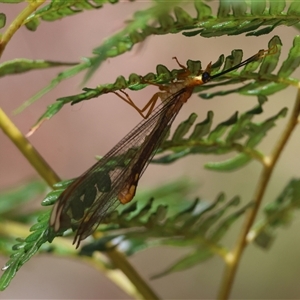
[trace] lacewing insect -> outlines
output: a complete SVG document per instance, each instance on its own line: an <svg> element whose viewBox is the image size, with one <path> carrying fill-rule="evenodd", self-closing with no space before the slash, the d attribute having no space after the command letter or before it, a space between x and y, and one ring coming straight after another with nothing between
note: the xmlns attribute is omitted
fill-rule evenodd
<svg viewBox="0 0 300 300"><path fill-rule="evenodd" d="M176 81L168 85L158 85L161 91L155 94L143 109L139 109L125 92L121 90L121 94L115 93L121 98L132 106L145 118L102 158L83 174L72 182L59 197L54 206L51 214L50 225L56 232L71 228L76 231L73 243L78 247L81 241L94 232L107 213L111 212L120 203L125 204L131 201L135 195L138 182L149 163L164 139L170 127L182 106L190 97L194 88L261 58L271 53L271 49L267 50L261 50L253 56L230 68L214 75L210 75L211 63L197 76L191 77L189 71L175 59L184 72L183 76L178 77ZM153 109L159 97L163 101L158 107ZM143 114L148 109L147 113Z"/></svg>

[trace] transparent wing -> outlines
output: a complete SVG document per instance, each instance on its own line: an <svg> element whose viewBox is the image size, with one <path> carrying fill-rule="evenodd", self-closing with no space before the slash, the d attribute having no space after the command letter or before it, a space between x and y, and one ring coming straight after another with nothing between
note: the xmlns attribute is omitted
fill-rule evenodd
<svg viewBox="0 0 300 300"><path fill-rule="evenodd" d="M128 202L133 198L138 181L153 156L163 140L171 124L185 101L189 98L191 93L184 89L182 89L155 109L148 119L142 121L132 130L99 161L90 168L81 176L74 180L60 196L55 204L51 215L50 224L57 231L64 230L71 227L73 230L77 230L74 241L77 245L95 230L105 215L119 204L123 197L126 198L124 202Z"/></svg>

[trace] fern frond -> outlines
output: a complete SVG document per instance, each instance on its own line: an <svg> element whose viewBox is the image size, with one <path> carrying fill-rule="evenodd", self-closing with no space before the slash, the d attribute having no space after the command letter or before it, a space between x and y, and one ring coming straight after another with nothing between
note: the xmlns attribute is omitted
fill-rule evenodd
<svg viewBox="0 0 300 300"><path fill-rule="evenodd" d="M11 255L9 260L2 269L4 271L0 279L0 290L4 290L9 284L20 268L24 264L38 251L41 246L49 240L48 227L49 219L50 215L50 211L48 211L40 215L37 223L30 228L31 234L25 239L17 239L18 243L13 246L14 253Z"/></svg>
<svg viewBox="0 0 300 300"><path fill-rule="evenodd" d="M134 45L143 41L151 35L158 35L182 32L187 36L199 35L206 37L210 37L239 34L246 32L250 35L258 35L265 34L271 31L279 25L294 26L299 23L299 9L297 1L290 2L286 13L285 8L285 1L280 1L280 5L275 1L269 1L268 5L265 1L256 1L220 2L220 5L217 16L213 16L211 7L201 1L195 0L195 6L197 14L196 18L191 16L179 6L176 6L172 12L171 9L174 5L180 3L166 2L157 2L152 8L136 13L133 18L124 29L106 40L103 44L94 50L95 56L85 59L87 60L76 67L59 74L57 78L53 79L51 84L28 100L27 103L33 102L52 89L61 81L76 75L85 70L88 70L86 81L92 74L106 59L120 55L131 50ZM61 5L69 5L59 1L53 1L48 7L51 11L50 7L58 7ZM52 110L58 110L61 105L56 104L54 109ZM87 1L77 2L80 6ZM149 25L150 20L152 24L159 24L153 26ZM260 26L265 28L256 31ZM287 84L293 84L288 81ZM50 114L46 114L48 118ZM173 13L176 19L174 20Z"/></svg>
<svg viewBox="0 0 300 300"><path fill-rule="evenodd" d="M153 159L152 163L168 164L191 154L213 154L217 155L226 154L232 152L239 152L236 156L227 160L219 162L208 163L204 166L208 169L218 171L232 171L244 166L254 158L263 164L263 155L254 148L259 144L270 129L275 126L275 122L280 118L285 116L287 112L286 108L281 109L277 114L263 122L257 123L251 122L254 116L263 112L261 104L243 114L239 118L236 112L227 120L219 124L213 129L211 129L213 118L213 112L208 112L205 120L197 124L192 127L196 119L196 114L192 114L189 118L181 123L175 131L172 137L164 141L157 154L167 152L168 154L161 157ZM191 134L185 137L190 130L192 130Z"/></svg>
<svg viewBox="0 0 300 300"><path fill-rule="evenodd" d="M27 18L25 23L26 27L30 30L35 31L40 23L40 20L47 21L54 21L59 20L65 17L72 16L86 10L92 10L102 8L104 4L109 3L114 4L120 1L116 0L96 0L92 1L84 0L73 0L63 1L51 0L51 3L46 5L40 9L35 12Z"/></svg>
<svg viewBox="0 0 300 300"><path fill-rule="evenodd" d="M223 256L227 253L218 243L242 213L248 208L246 207L234 212L228 213L234 207L239 206L240 200L236 197L229 201L225 202L225 197L222 193L212 204L195 201L191 204L183 198L189 189L187 185L172 184L168 187L157 190L158 200L146 200L147 194L143 194L143 199L138 200L107 215L99 229L105 236L83 247L79 255L89 255L93 252L107 249L107 241L113 241L117 237L121 247L126 247L122 250L129 255L146 248L165 245L193 247L193 251L201 252L193 259L194 263L199 263L215 254ZM31 233L26 239L17 239L17 243L13 247L13 253L3 269L4 272L0 280L0 291L5 289L21 267L25 263L45 244L45 250L49 249L46 243L54 238L55 234L49 228L50 213L48 211L38 216L38 222L30 228ZM43 205L51 205L71 181L66 181L59 184L59 190L50 192L45 199ZM180 263L182 270L189 267L185 257ZM172 272L180 268L176 267L164 272L164 274Z"/></svg>
<svg viewBox="0 0 300 300"><path fill-rule="evenodd" d="M6 23L6 15L4 13L0 13L0 29L4 27Z"/></svg>
<svg viewBox="0 0 300 300"><path fill-rule="evenodd" d="M45 191L45 184L37 181L33 181L12 191L3 192L0 196L0 211L1 221L0 223L1 231L0 252L8 252L7 246L12 244L13 233L9 229L9 225L6 225L6 222L18 222L22 221L22 224L32 223L33 218L38 221L28 230L31 232L25 239L21 238L17 238L12 247L13 253L9 252L11 255L9 260L2 269L4 271L0 279L0 290L6 289L18 270L35 254L39 251L40 247L52 240L55 236L49 229L50 210L42 213L36 212L25 215L23 211L21 218L15 213L16 208L20 209L20 204L32 199L38 195ZM50 192L46 197L42 205L52 205L59 195L71 181L63 181L54 186L58 189ZM6 237L9 242L2 247L1 244ZM7 232L2 229L8 227ZM49 249L49 245L45 248Z"/></svg>
<svg viewBox="0 0 300 300"><path fill-rule="evenodd" d="M67 66L73 66L78 64L79 63L63 62L52 61L42 60L34 60L26 59L22 58L24 59L16 59L2 63L0 65L0 77L2 77L8 75L22 73L34 70L52 68L52 67Z"/></svg>
<svg viewBox="0 0 300 300"><path fill-rule="evenodd" d="M93 58L93 63L87 73L85 80L85 83L105 60L111 57L115 57L131 50L135 44L142 42L152 35L159 35L180 32L180 27L188 28L192 18L181 8L177 6L174 9L174 13L176 17L176 21L174 20L171 9L180 2L167 1L158 1L154 6L145 10L136 12L130 22L120 31L107 39L98 47L93 50L94 57ZM154 24L159 24L153 26L149 25L150 22ZM207 18L206 14L201 17Z"/></svg>
<svg viewBox="0 0 300 300"><path fill-rule="evenodd" d="M14 251L9 260L3 268L4 273L0 279L0 290L4 290L9 284L18 271L33 255L39 251L40 247L44 246L44 251L48 251L50 247L47 243L52 241L55 236L62 235L62 232L56 233L55 234L49 226L50 210L39 215L36 223L30 228L31 234L24 239L18 238L12 249ZM170 210L171 214L179 210L182 206L186 207L188 203L182 201L178 205L178 198L187 194L191 186L184 182L175 182L175 183L167 185L158 189L154 193L162 200L158 200L156 204L152 205L152 209L156 209L160 205L161 201L169 201L171 197L178 197L170 202L175 204ZM73 180L67 180L56 184L55 186L56 190L48 193L41 205L50 206L56 201L60 194ZM130 212L132 212L131 217L135 214L139 214L140 220L142 215L135 203L135 206L126 207L122 214L123 217ZM9 243L5 243L2 248L1 243L5 240L1 236L0 247L0 252L8 252L7 246L12 244L11 237L9 235ZM24 188L17 191L13 196L19 199L20 197L20 192L24 192ZM141 193L143 199L149 199L150 192ZM151 208L147 203L142 209L144 209L144 214L151 212L149 211L145 211L146 208ZM29 185L25 191L32 191L35 186ZM10 196L10 194L4 193L3 196ZM2 209L3 212L7 212L7 209ZM143 200L140 203L144 203L147 201Z"/></svg>
<svg viewBox="0 0 300 300"><path fill-rule="evenodd" d="M52 80L49 85L45 87L32 97L23 103L17 110L19 112L23 110L25 108L29 106L34 102L40 98L45 94L56 87L60 82L66 79L68 79L76 75L86 68L90 65L90 61L86 59L85 58L83 62L78 64L71 68L61 72L57 75L57 77ZM60 103L55 103L49 106L47 111L44 115L44 119L47 119L47 116L52 116L52 113L56 113L57 112L61 109L62 105L57 105Z"/></svg>
<svg viewBox="0 0 300 300"><path fill-rule="evenodd" d="M290 48L288 56L281 66L276 74L273 72L277 66L280 54L281 44L280 40L275 41L278 48L278 52L271 56L265 57L261 65L259 72L256 75L258 79L261 75L264 80L257 80L245 85L240 88L232 90L223 91L212 93L199 94L203 99L210 99L216 96L220 96L227 95L233 93L238 93L242 95L253 96L268 96L273 94L284 89L290 85L294 86L298 86L299 80L288 77L299 67L300 63L300 37L296 36L293 42L293 46ZM247 65L244 69L240 74L240 79L242 79L244 74L248 73L247 67L252 70L252 65ZM238 83L238 77L229 81L231 83ZM201 86L195 89L197 91L201 91L202 87ZM277 38L275 37L269 42L269 45L273 39L273 41Z"/></svg>
<svg viewBox="0 0 300 300"><path fill-rule="evenodd" d="M10 216L17 210L19 209L20 205L35 198L45 192L45 184L39 181L32 181L16 188L7 190L0 193L0 216L6 219Z"/></svg>
<svg viewBox="0 0 300 300"><path fill-rule="evenodd" d="M109 240L115 247L116 243L128 256L147 248L157 246L166 246L185 247L192 249L191 252L162 273L156 275L155 277L159 277L176 271L183 270L200 263L216 254L224 258L227 252L227 250L218 244L238 218L244 213L248 206L246 206L237 211L227 213L240 204L240 199L235 197L229 201L225 201L225 196L221 193L212 204L204 203L198 199L176 213L168 216L168 212L169 206L165 204L157 206L155 210L151 209L153 205L156 201L150 200L136 213L136 202L132 203L129 207L118 213L116 211L107 216L104 222L110 225L100 225L101 238L82 247L81 254L91 256L94 251L105 251L112 245L108 246Z"/></svg>
<svg viewBox="0 0 300 300"><path fill-rule="evenodd" d="M257 36L269 33L278 26L282 25L291 26L299 23L300 8L297 1L265 1L221 1L218 8L218 12L215 17L212 13L212 9L208 2L195 0L194 4L197 15L195 18L177 5L172 12L160 14L154 14L153 11L146 10L139 12L139 14L148 15L160 25L156 26L150 26L144 27L144 23L140 23L139 31L147 31L148 35L153 34L162 34L183 32L184 35L189 36L200 35L204 37L212 37L224 35L237 35L243 33ZM52 0L51 3L38 10L26 20L26 26L31 30L35 30L41 20L46 21L54 21L65 17L74 15L86 10L92 10L101 8L106 3L117 4L119 0L97 0L93 2L85 0L71 0L67 2ZM138 30L134 31L126 30L131 44L142 41L141 37L146 35L138 34ZM137 14L131 22L139 23ZM159 2L157 8L162 8ZM177 1L176 5L180 4L181 1ZM162 4L166 5L166 1Z"/></svg>
<svg viewBox="0 0 300 300"><path fill-rule="evenodd" d="M260 96L264 96L267 88L272 91L285 88L288 83L282 83L282 79L275 75L270 74L277 65L280 54L280 48L281 42L277 35L269 41L269 47L273 47L275 44L278 49L276 54L265 57L258 72L256 71L261 62L254 62L247 65L239 71L231 72L220 78L216 84L206 84L195 88L194 92L198 93L215 87L219 87L239 83L246 80L252 80L253 82L242 87L227 91L218 92L211 94L207 94L199 93L202 98L211 98L217 95L224 95L235 92L242 94ZM170 71L168 68L162 65L158 65L156 69L156 74L150 72L144 76L132 73L127 80L122 76L119 76L115 82L111 84L100 85L95 88L85 88L83 93L58 99L57 102L50 105L45 112L32 127L32 131L39 127L44 121L49 119L55 115L65 104L69 103L74 104L94 98L104 94L125 89L127 88L136 91L145 88L149 84L153 83L158 84L170 84L183 73L183 69L174 69ZM218 73L223 65L223 71L241 62L242 58L242 50L235 50L226 58L224 63L224 57L220 56L218 60L211 66L212 74ZM187 67L193 77L201 69L201 62L197 61L187 60ZM296 37L294 42L294 46L290 49L290 54L286 62L289 62L299 56L300 58L300 52L296 52L300 40ZM293 64L294 69L298 66L297 63ZM268 88L271 84L272 89ZM270 66L272 63L272 69Z"/></svg>
<svg viewBox="0 0 300 300"><path fill-rule="evenodd" d="M182 32L186 36L192 36L199 35L203 37L214 37L226 35L238 35L244 33L249 36L252 35L257 36L269 33L274 30L277 26L282 25L291 26L299 23L300 8L297 0L290 3L286 13L285 10L285 1L280 1L280 5L275 1L269 1L268 6L265 1L220 1L217 17L212 14L212 8L206 3L196 0L194 1L197 17L195 18L188 14L183 8L176 6L173 12L166 10L162 10L158 3L157 10L158 14L154 14L149 10L144 11L135 16L131 23L120 32L106 40L104 43L92 52L97 55L93 65L87 75L87 79L98 68L103 61L110 57L114 57L132 49L135 44L143 41L148 37L152 35L160 35L171 34ZM147 20L140 17L150 16L151 12L154 26L148 25Z"/></svg>
<svg viewBox="0 0 300 300"><path fill-rule="evenodd" d="M292 179L287 185L279 196L274 201L267 204L264 209L264 218L256 224L249 234L250 238L254 240L257 245L265 249L269 249L274 241L276 237L276 230L281 227L286 227L292 222L293 216L296 210L299 210L300 206L300 179Z"/></svg>
<svg viewBox="0 0 300 300"><path fill-rule="evenodd" d="M18 3L25 2L25 0L0 0L0 3L9 3L14 4Z"/></svg>

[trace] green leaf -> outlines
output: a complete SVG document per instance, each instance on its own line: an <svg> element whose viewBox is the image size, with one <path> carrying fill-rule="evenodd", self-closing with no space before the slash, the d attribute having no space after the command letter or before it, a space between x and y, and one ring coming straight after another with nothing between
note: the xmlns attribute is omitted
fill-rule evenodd
<svg viewBox="0 0 300 300"><path fill-rule="evenodd" d="M27 18L25 25L30 30L36 29L41 20L46 21L54 21L59 20L65 17L72 16L84 11L85 10L92 10L102 8L103 4L108 2L115 3L119 1L96 0L92 2L85 0L70 0L66 1L52 0L50 3L44 6L33 13Z"/></svg>
<svg viewBox="0 0 300 300"><path fill-rule="evenodd" d="M18 3L25 2L25 0L0 0L0 3L9 3L13 4Z"/></svg>
<svg viewBox="0 0 300 300"><path fill-rule="evenodd" d="M295 211L300 209L300 179L292 179L286 186L282 192L274 201L267 204L264 209L264 218L257 223L252 230L251 235L255 237L255 241L256 245L265 249L269 249L276 236L276 230L281 227L287 227L292 221L294 217Z"/></svg>
<svg viewBox="0 0 300 300"><path fill-rule="evenodd" d="M58 189L56 190L50 191L47 195L43 200L41 204L43 206L50 206L54 204L64 189Z"/></svg>
<svg viewBox="0 0 300 300"><path fill-rule="evenodd" d="M223 194L219 195L212 204L197 201L191 203L184 198L190 189L190 185L183 181L170 184L159 188L155 191L139 193L134 201L129 205L120 207L106 216L99 228L103 233L101 238L84 246L80 254L90 256L95 251L106 251L108 242L122 247L124 241L124 250L129 255L150 247L168 245L192 248L192 253L196 252L200 254L193 262L199 263L216 253L226 251L217 244L242 213L242 210L235 212L229 212L235 207L239 205L239 199L236 197L226 202ZM0 290L4 290L9 284L21 266L31 258L45 244L45 250L49 249L46 243L63 232L54 233L52 228L49 228L50 211L39 215L38 222L31 226L29 235L24 239L18 239L13 248L13 253L4 268L4 272L0 280ZM182 270L190 266L189 259L185 259L171 267L170 272ZM54 202L62 190L58 190L49 193L44 200L47 206ZM66 188L71 181L66 181L56 184L58 188ZM201 259L200 253L209 253ZM154 195L158 198L155 200L148 198ZM223 227L218 226L219 222L223 222ZM121 230L122 234L118 234L115 230ZM64 250L56 249L55 251L59 253Z"/></svg>
<svg viewBox="0 0 300 300"><path fill-rule="evenodd" d="M105 224L100 225L99 229L104 237L89 243L82 248L81 255L92 256L94 251L107 251L111 245L120 247L127 255L131 255L135 253L146 249L150 247L163 246L167 246L186 247L191 250L184 258L175 263L157 276L162 276L174 272L187 269L206 260L216 254L225 254L226 250L218 245L220 241L238 219L246 210L250 206L245 206L236 211L232 212L233 208L239 206L240 202L240 198L236 197L226 202L224 194L220 194L212 204L197 200L192 203L179 207L171 215L168 211L173 208L173 204L168 206L167 199L157 199L148 201L139 209L134 205L130 205L129 209L124 209L117 214L114 212L106 216L105 220ZM176 203L186 201L178 197L174 190L172 194ZM155 204L157 200L165 205L159 205ZM141 198L136 202L140 205ZM120 230L121 235L117 235L118 230ZM154 205L157 207L153 210Z"/></svg>
<svg viewBox="0 0 300 300"><path fill-rule="evenodd" d="M0 65L0 77L12 74L24 73L25 72L33 70L44 69L53 67L64 66L68 66L77 65L77 63L60 62L43 60L38 60L20 59L16 59L14 60L5 62L1 64Z"/></svg>
<svg viewBox="0 0 300 300"><path fill-rule="evenodd" d="M36 31L38 27L40 24L40 20L38 19L31 19L29 22L28 20L26 24L25 24L27 29L31 31Z"/></svg>
<svg viewBox="0 0 300 300"><path fill-rule="evenodd" d="M269 10L269 11L271 15L275 15L279 14L284 10L286 5L285 0L280 0L278 1L274 1L273 3L269 3L271 4Z"/></svg>
<svg viewBox="0 0 300 300"><path fill-rule="evenodd" d="M287 83L282 83L281 77L275 75L270 73L276 68L279 58L281 51L281 41L278 36L274 36L268 43L269 48L272 48L271 53L265 56L262 61L260 69L258 73L252 73L257 69L259 65L258 60L246 65L240 73L236 72L231 72L220 79L221 80L230 75L231 79L225 82L218 83L218 87L225 85L233 84L241 82L241 80L245 79L252 79L253 81L241 87L235 89L210 93L200 94L201 97L205 99L212 99L213 97L220 96L228 95L232 93L238 93L242 95L255 96L261 97L270 95L275 93L278 91L285 89L288 85ZM203 91L204 89L216 87L217 85L206 85L198 87L200 88L195 88L195 91ZM291 84L295 85L294 81L291 81ZM294 40L294 44L297 39L296 37ZM236 73L236 78L234 75Z"/></svg>
<svg viewBox="0 0 300 300"><path fill-rule="evenodd" d="M274 47L274 49L270 55L265 56L259 70L258 74L261 76L270 74L274 71L278 64L281 52L281 49L282 43L279 37L278 36L274 36L269 42L268 44L268 48L271 49Z"/></svg>
<svg viewBox="0 0 300 300"><path fill-rule="evenodd" d="M16 112L20 112L27 107L43 96L45 94L57 86L60 82L64 80L72 77L76 75L90 64L90 62L87 58L83 63L78 64L73 67L62 72L57 75L57 77L52 80L49 85L44 88L32 97L29 99L21 106L16 110ZM51 115L52 117L52 115L49 111L49 115ZM52 107L56 106L54 104ZM44 114L47 115L47 112Z"/></svg>
<svg viewBox="0 0 300 300"><path fill-rule="evenodd" d="M290 49L288 57L283 63L277 75L281 77L285 78L289 76L299 67L300 63L300 37L298 36L297 35L294 39L292 48Z"/></svg>
<svg viewBox="0 0 300 300"><path fill-rule="evenodd" d="M107 225L102 223L99 228L103 237L89 243L82 248L81 255L85 255L92 256L94 251L106 251L118 245L128 256L151 247L166 246L186 247L191 251L185 257L168 268L158 276L162 276L177 271L183 270L200 263L217 254L225 255L226 250L218 245L220 241L235 223L241 215L243 215L249 206L248 204L236 211L231 212L235 207L239 206L240 201L239 197L235 197L226 202L224 194L220 194L213 203L207 203L196 199L192 204L178 196L176 192L171 191L174 203L179 202L185 203L185 205L176 207L165 199L163 201L158 198L141 203L141 198L137 196L138 199L134 200L137 205L132 204L126 209L122 208L118 213L114 212L107 215L104 221ZM172 214L168 213L170 209L174 210ZM163 205L158 203L166 203ZM121 234L117 234L120 230Z"/></svg>
<svg viewBox="0 0 300 300"><path fill-rule="evenodd" d="M94 88L84 88L83 93L75 95L59 98L57 103L49 106L47 110L34 125L32 131L34 131L43 121L52 117L67 103L76 104L99 96L103 94L114 92L127 88L136 91L144 88L148 85L155 84L155 85L166 84L172 85L174 81L178 80L186 70L178 69L169 70L166 66L158 65L156 69L156 74L150 73L143 76L132 73L127 81L123 76L119 76L114 83L99 85ZM279 55L275 54L275 59L270 59L274 54L266 55L261 64L265 66L263 74L253 73L259 67L259 62L255 61L245 66L240 72L236 71L226 74L218 79L216 84L206 84L195 87L194 92L203 91L218 86L219 88L226 85L240 83L242 74L244 80L250 79L255 81L253 83L231 90L219 92L212 94L201 94L202 97L211 98L217 95L223 95L235 92L242 94L251 94L262 98L266 92L266 85L274 92L274 88L284 89L287 85L273 82L274 78L264 77L269 75L267 71L271 63L274 65L278 61L280 52L278 51ZM242 58L242 50L232 51L232 54L226 58L223 71L241 62ZM199 73L201 66L201 62L188 60L187 67L192 77ZM222 55L211 67L212 74L218 73L223 62ZM281 42L279 38L276 36L270 40L269 45L273 46L276 45L279 47ZM41 95L36 95L24 104L24 107L36 100ZM59 80L72 75L77 72L74 69L69 75L62 73ZM52 88L59 82L55 81L47 89ZM84 67L82 64L75 67L78 68ZM46 89L40 93L45 93ZM252 91L255 87L256 91ZM94 62L90 61L91 65ZM271 85L276 86L271 88ZM224 80L229 78L231 80Z"/></svg>
<svg viewBox="0 0 300 300"><path fill-rule="evenodd" d="M283 108L275 115L269 118L263 122L261 123L255 124L251 124L250 131L251 129L251 136L247 142L246 145L248 147L253 147L257 145L259 143L269 130L275 126L275 122L280 118L285 117L287 113L287 108Z"/></svg>
<svg viewBox="0 0 300 300"><path fill-rule="evenodd" d="M260 0L258 1L251 1L251 14L255 16L255 15L259 16L263 14L265 12L266 6L266 1L264 0Z"/></svg>
<svg viewBox="0 0 300 300"><path fill-rule="evenodd" d="M260 104L238 117L237 112L227 120L218 124L212 131L211 128L213 114L209 112L206 120L197 124L192 128L191 121L195 123L195 114L192 114L188 120L182 122L179 126L179 133L175 135L176 139L171 138L164 141L157 153L161 156L153 158L152 163L168 164L191 154L216 154L214 155L226 154L230 152L239 152L234 157L218 162L210 162L205 164L205 168L210 170L223 172L234 171L244 166L252 160L256 158L260 163L263 159L263 155L254 148L263 140L268 131L274 127L279 119L286 116L287 110L285 107L275 115L260 123L256 123L252 121L253 117L263 112L261 104ZM192 130L191 134L187 136L188 130ZM187 129L183 131L184 137L180 134L183 129ZM163 155L164 151L169 154ZM260 102L263 103L263 98Z"/></svg>
<svg viewBox="0 0 300 300"><path fill-rule="evenodd" d="M37 221L38 222L31 226L30 231L31 233L24 239L17 238L17 242L13 247L13 252L10 257L10 260L8 261L3 269L4 273L0 279L0 290L4 290L9 284L20 268L25 263L36 253L37 253L40 247L49 241L51 242L55 235L60 235L61 233L54 234L52 230L49 226L50 211L38 215ZM25 201L30 200L45 190L45 184L38 182L30 182L30 183L12 191L5 192L0 195L0 210L3 217L7 217L7 211L11 210L15 207L19 209L19 204ZM62 191L60 188L60 190L52 191L48 194L43 202L43 205L52 205ZM63 181L55 185L56 187L65 188L72 180L67 181Z"/></svg>
<svg viewBox="0 0 300 300"><path fill-rule="evenodd" d="M195 266L196 265L205 261L211 257L212 253L206 249L201 249L187 255L181 259L179 260L170 267L163 271L155 275L151 276L151 279L157 279L170 274L174 272L182 271Z"/></svg>
<svg viewBox="0 0 300 300"><path fill-rule="evenodd" d="M244 167L247 164L252 161L252 157L248 155L244 154L238 154L232 158L218 162L210 162L205 164L205 168L212 171L227 172L231 171L235 171L240 168Z"/></svg>
<svg viewBox="0 0 300 300"><path fill-rule="evenodd" d="M6 216L4 215L14 210L18 210L20 205L21 204L30 201L45 192L46 188L45 184L39 181L32 181L27 183L16 188L11 189L4 191L3 190L0 194L0 215Z"/></svg>
<svg viewBox="0 0 300 300"><path fill-rule="evenodd" d="M0 13L0 29L4 27L6 23L6 15L4 13Z"/></svg>
<svg viewBox="0 0 300 300"><path fill-rule="evenodd" d="M33 225L30 230L34 232L24 240L17 239L18 243L13 247L14 251L9 260L3 268L2 270L4 271L0 279L0 290L2 291L6 289L17 272L21 267L24 264L38 251L41 246L53 238L49 232L48 226L50 214L50 210L43 215L39 219L40 225Z"/></svg>
<svg viewBox="0 0 300 300"><path fill-rule="evenodd" d="M250 204L246 205L243 207L222 220L222 222L220 222L216 228L214 228L212 233L211 234L211 239L216 242L221 240L225 235L230 228L239 218L241 216L252 206L252 203L248 203ZM237 197L238 201L239 203L239 199Z"/></svg>
<svg viewBox="0 0 300 300"><path fill-rule="evenodd" d="M157 33L160 29L166 33L178 23L173 21L173 17L169 15L170 9L177 3L175 2L157 2L154 6L143 11L139 11L135 13L133 18L129 24L119 32L109 38L101 45L93 50L95 55L93 63L86 76L85 81L90 77L107 58L117 56L131 50L135 44L143 41L150 36ZM153 23L157 21L160 26L158 30L154 27L149 26L151 19ZM180 3L180 0L176 2Z"/></svg>
<svg viewBox="0 0 300 300"><path fill-rule="evenodd" d="M204 3L201 1L194 1L197 16L193 18L194 12L190 14L178 6L184 1L179 1L169 4L170 8L166 8L166 2L158 3L149 9L146 9L137 13L123 31L123 35L115 35L116 38L109 39L109 45L106 49L107 54L114 57L124 51L130 50L134 44L144 41L147 37L154 34L159 35L163 34L183 32L184 36L192 36L198 34L205 37L212 37L224 35L235 35L247 32L247 35L259 35L268 33L275 29L277 26L284 25L290 26L298 23L299 7L297 1L287 3L289 6L285 9L286 4L284 0L276 1L269 1L268 7L265 0L241 1L220 1L217 16L213 15L212 10L208 3ZM83 0L71 0L67 2L59 1L53 1L49 4L38 10L29 17L25 22L35 22L41 20L48 21L52 21L77 14L85 10L91 10L101 8L103 4L109 2L104 0L98 0L93 3ZM114 4L120 1L108 1ZM152 18L152 24L159 24L157 25L149 25ZM176 4L172 12L169 10ZM32 26L28 26L30 30Z"/></svg>
<svg viewBox="0 0 300 300"><path fill-rule="evenodd" d="M214 129L209 133L208 140L210 142L217 142L218 139L224 134L228 127L236 123L238 119L238 113L236 112L227 120L217 125L215 129Z"/></svg>
<svg viewBox="0 0 300 300"><path fill-rule="evenodd" d="M28 100L27 105L36 100L44 94L48 92L63 80L76 75L87 69L86 81L105 60L122 54L131 50L134 45L143 41L152 35L164 35L170 33L177 33L182 32L187 36L192 36L199 33L205 37L214 37L224 35L234 35L248 32L247 35L259 35L268 33L278 26L284 25L289 26L293 25L296 26L299 22L297 6L297 0L289 3L287 14L284 9L285 5L285 1L280 1L279 4L275 1L270 1L267 8L265 1L253 1L243 1L233 2L221 1L218 11L218 15L214 16L211 9L208 5L195 0L195 8L197 12L197 17L195 18L178 6L182 1L171 2L166 5L166 2L158 2L152 7L136 13L131 21L127 23L126 27L122 30L109 38L101 45L94 50L94 56L87 59L88 63L81 64L78 68L70 69L70 74L61 73L58 78L54 79L51 85L47 87ZM38 25L37 21L40 19L52 21L66 16L75 14L83 10L99 8L105 1L96 1L95 5L85 0L72 0L67 2L57 1L53 1L30 16L26 21L31 30L35 30ZM267 91L262 88L257 91L256 95L268 95L282 89L286 88L287 84L276 83ZM66 103L72 102L73 103L99 96L102 92L93 91L91 95L82 94L68 100L64 97ZM146 85L141 85L135 86L128 83L126 87L134 90L142 88ZM111 89L102 93L113 92ZM244 88L240 93L246 93ZM162 77L168 73L161 73ZM261 83L262 87L268 83ZM257 88L252 87L252 90L257 90ZM246 13L249 9L252 13ZM234 90L234 92L239 92L239 90ZM118 1L110 1L114 3Z"/></svg>
<svg viewBox="0 0 300 300"><path fill-rule="evenodd" d="M48 120L53 117L56 113L58 113L63 106L63 102L59 101L57 101L57 102L48 106L46 111L37 121L31 128L27 136L29 136L35 132L41 125L44 121ZM24 106L23 106L19 108L18 111L24 109ZM25 104L26 107L29 104Z"/></svg>
<svg viewBox="0 0 300 300"><path fill-rule="evenodd" d="M190 130L194 123L197 117L197 115L195 114L191 114L189 118L186 120L180 123L178 127L176 129L173 135L172 140L175 142L182 140L185 135L186 134L187 134L189 130Z"/></svg>
<svg viewBox="0 0 300 300"><path fill-rule="evenodd" d="M289 9L288 7L287 15L296 15L300 16L300 9L299 2L297 1L293 1L290 5Z"/></svg>

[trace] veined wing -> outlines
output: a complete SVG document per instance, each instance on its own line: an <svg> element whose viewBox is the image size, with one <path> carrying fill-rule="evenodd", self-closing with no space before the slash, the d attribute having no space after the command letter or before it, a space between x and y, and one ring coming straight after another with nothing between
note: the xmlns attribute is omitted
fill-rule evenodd
<svg viewBox="0 0 300 300"><path fill-rule="evenodd" d="M184 102L190 97L191 91L182 89L157 107L147 119L142 121L132 130L99 161L95 164L82 175L73 181L60 196L55 204L51 215L50 224L57 231L63 230L71 227L73 230L77 230L74 242L78 246L80 241L84 239L94 231L107 213L115 208L121 201L124 203L128 202L133 198L138 181L165 136L169 128Z"/></svg>
<svg viewBox="0 0 300 300"><path fill-rule="evenodd" d="M202 74L193 78L186 77L183 83L185 87L178 91L168 98L152 112L148 119L142 121L130 132L98 162L82 175L73 182L60 196L53 208L50 221L50 225L57 231L72 227L74 231L77 230L74 241L78 246L81 240L85 238L93 232L99 224L107 212L114 208L119 202L126 203L130 201L134 197L137 185L140 178L146 167L160 145L168 129L182 106L190 96L195 86L201 85L207 82L272 53L273 48L276 54L277 48L275 44L272 48L265 50L261 50L256 54L248 59L226 70L212 76L210 74L211 63L210 63ZM173 86L170 86L166 91L171 94ZM185 68L176 59L180 67Z"/></svg>

